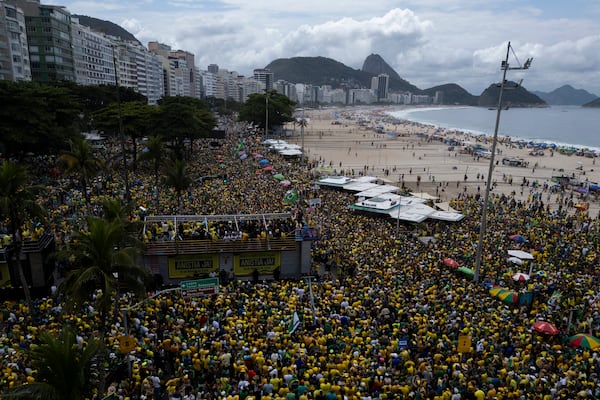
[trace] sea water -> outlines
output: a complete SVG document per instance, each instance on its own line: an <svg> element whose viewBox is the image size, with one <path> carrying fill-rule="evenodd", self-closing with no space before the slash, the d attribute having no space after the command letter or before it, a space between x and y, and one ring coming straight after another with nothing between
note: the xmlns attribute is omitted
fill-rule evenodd
<svg viewBox="0 0 600 400"><path fill-rule="evenodd" d="M553 106L545 108L511 108L501 111L498 132L499 136L508 136L512 138L538 142L554 143L560 146L564 145L589 148L595 150L600 150L600 108L585 108L577 106ZM483 107L469 107L457 106L455 107L434 107L412 108L388 112L394 117L445 128L449 130L458 130L476 134L493 135L496 121L497 109L490 109Z"/></svg>

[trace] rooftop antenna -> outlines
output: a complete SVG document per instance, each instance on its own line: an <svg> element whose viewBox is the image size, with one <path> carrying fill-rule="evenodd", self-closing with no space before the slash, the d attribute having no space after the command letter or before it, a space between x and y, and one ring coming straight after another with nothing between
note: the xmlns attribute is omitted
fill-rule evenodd
<svg viewBox="0 0 600 400"><path fill-rule="evenodd" d="M493 137L489 167L483 204L482 205L482 210L478 242L476 256L473 282L478 282L480 277L481 261L484 238L486 233L487 211L492 180L498 135L499 125L502 108L502 100L504 89L513 89L521 86L522 80L515 86L506 87L506 76L508 70L526 70L530 68L533 58L528 58L523 65L521 65L509 41L507 47L506 58L501 63L501 69L503 73L502 79L500 85L500 89L497 108L497 112ZM509 56L511 52L516 60L518 66L511 66L509 63Z"/></svg>

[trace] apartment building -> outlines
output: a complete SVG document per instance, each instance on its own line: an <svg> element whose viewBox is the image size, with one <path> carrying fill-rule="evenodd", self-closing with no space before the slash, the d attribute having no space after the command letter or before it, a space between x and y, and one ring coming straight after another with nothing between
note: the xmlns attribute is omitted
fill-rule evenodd
<svg viewBox="0 0 600 400"><path fill-rule="evenodd" d="M101 33L93 31L91 28L81 25L76 17L71 19L72 25L71 30L72 34L73 52L75 70L76 82L82 85L115 85L116 83L113 41Z"/></svg>
<svg viewBox="0 0 600 400"><path fill-rule="evenodd" d="M254 69L253 73L254 75L254 79L258 80L264 84L266 90L272 90L274 87L274 73L269 69Z"/></svg>
<svg viewBox="0 0 600 400"><path fill-rule="evenodd" d="M31 80L31 74L28 45L26 31L25 16L23 10L15 5L3 2L0 2L0 80L23 81L27 81Z"/></svg>

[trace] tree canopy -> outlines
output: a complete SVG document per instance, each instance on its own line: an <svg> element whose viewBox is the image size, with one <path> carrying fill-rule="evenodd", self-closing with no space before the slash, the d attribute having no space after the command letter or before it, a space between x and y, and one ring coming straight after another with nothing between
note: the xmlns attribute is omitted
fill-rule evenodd
<svg viewBox="0 0 600 400"><path fill-rule="evenodd" d="M291 100L286 96L273 90L263 94L251 94L241 108L239 113L238 120L243 121L250 122L264 129L267 116L267 95L268 97L268 127L280 126L286 123L294 120L293 115L294 107L296 103Z"/></svg>
<svg viewBox="0 0 600 400"><path fill-rule="evenodd" d="M21 158L28 153L51 154L65 147L69 140L79 132L79 116L81 109L76 97L68 89L30 82L20 82L0 81L0 136L0 142L3 147L2 153L8 156Z"/></svg>

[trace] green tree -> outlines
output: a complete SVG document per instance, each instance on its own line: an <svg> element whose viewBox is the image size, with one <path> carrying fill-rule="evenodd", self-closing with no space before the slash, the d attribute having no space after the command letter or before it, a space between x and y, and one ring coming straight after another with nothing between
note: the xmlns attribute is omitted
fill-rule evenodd
<svg viewBox="0 0 600 400"><path fill-rule="evenodd" d="M63 151L58 160L60 166L64 168L69 172L75 173L79 175L81 186L85 200L89 203L89 195L88 188L90 179L98 174L98 173L102 168L102 161L94 155L91 148L86 140L82 137L79 137L71 141L69 151Z"/></svg>
<svg viewBox="0 0 600 400"><path fill-rule="evenodd" d="M159 205L159 187L160 169L165 159L165 147L163 141L163 137L159 135L153 135L147 140L145 148L140 155L139 160L143 162L147 161L151 163L154 176L154 190L155 208L157 209Z"/></svg>
<svg viewBox="0 0 600 400"><path fill-rule="evenodd" d="M267 95L268 97L268 128L281 126L287 122L294 121L293 114L295 103L286 96L275 91L271 90L264 94L251 94L241 108L238 117L239 121L251 122L259 126L264 129L267 116Z"/></svg>
<svg viewBox="0 0 600 400"><path fill-rule="evenodd" d="M171 187L175 191L179 207L179 213L181 213L182 193L189 188L193 181L187 170L187 165L185 161L178 159L169 164L165 169L164 182L165 186Z"/></svg>
<svg viewBox="0 0 600 400"><path fill-rule="evenodd" d="M65 326L57 336L44 332L40 333L39 339L40 343L31 347L26 353L34 373L35 382L21 385L2 397L6 399L28 399L60 400L69 399L78 400L92 397L95 381L92 369L95 357L100 353L102 346L100 340L93 338L88 339L84 345L78 344L75 332L70 326Z"/></svg>
<svg viewBox="0 0 600 400"><path fill-rule="evenodd" d="M130 244L135 242L120 219L107 220L93 217L87 217L87 230L74 235L73 242L69 250L65 250L65 254L72 262L73 269L59 287L59 291L67 296L70 305L76 308L91 300L91 296L97 289L101 289L102 295L97 297L96 304L101 320L105 322L119 288L125 288L141 298L145 293L146 283L149 275L146 268L138 264L138 259L141 253L142 247ZM100 329L103 334L106 327L101 325Z"/></svg>
<svg viewBox="0 0 600 400"><path fill-rule="evenodd" d="M0 81L0 142L3 146L3 153L10 157L21 158L28 153L43 154L53 154L65 148L69 140L78 134L80 121L79 116L81 109L75 96L67 89L31 82L18 82Z"/></svg>
<svg viewBox="0 0 600 400"><path fill-rule="evenodd" d="M31 296L28 283L24 273L21 261L22 258L23 228L26 222L35 218L40 221L44 221L46 215L45 210L37 200L42 191L42 187L32 185L29 175L25 167L12 161L4 161L0 170L0 219L8 219L8 224L13 237L13 251L15 263L12 270L18 274L24 293L27 303L31 302Z"/></svg>
<svg viewBox="0 0 600 400"><path fill-rule="evenodd" d="M190 145L188 154L191 154L192 145L194 140L203 137L207 137L209 133L216 125L216 120L213 114L210 112L206 103L198 99L183 96L167 97L160 100L158 117L156 122L157 132L163 135L170 142L178 160L183 158L183 152L185 140L189 140Z"/></svg>
<svg viewBox="0 0 600 400"><path fill-rule="evenodd" d="M134 171L136 170L137 154L137 142L139 138L149 135L153 131L156 119L157 107L149 105L141 101L133 102L122 102L119 112L119 103L112 103L94 113L93 118L95 128L108 134L116 136L121 135L119 119L120 117L124 136L120 139L130 138L132 144L129 150L124 144L122 150L127 153L131 153L132 167ZM123 160L127 160L127 154L123 155ZM125 164L123 168L129 168Z"/></svg>

